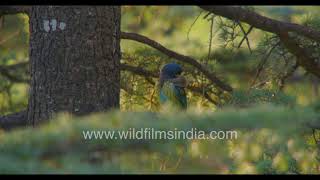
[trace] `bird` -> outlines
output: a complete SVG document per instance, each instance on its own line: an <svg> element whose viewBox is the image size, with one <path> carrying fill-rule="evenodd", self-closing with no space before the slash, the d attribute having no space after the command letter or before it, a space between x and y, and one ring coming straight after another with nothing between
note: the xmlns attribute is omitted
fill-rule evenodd
<svg viewBox="0 0 320 180"><path fill-rule="evenodd" d="M187 85L187 81L184 76L181 75L183 71L182 67L178 64L174 63L170 63L165 65L164 65L160 71L159 82L158 86L159 90L159 96L160 104L163 105L168 103L179 109L187 109L187 99L186 95L185 88Z"/></svg>

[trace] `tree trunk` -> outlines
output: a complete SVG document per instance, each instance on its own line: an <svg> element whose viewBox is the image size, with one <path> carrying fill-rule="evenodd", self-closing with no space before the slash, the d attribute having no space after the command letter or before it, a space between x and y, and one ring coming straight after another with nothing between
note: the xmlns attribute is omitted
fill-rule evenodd
<svg viewBox="0 0 320 180"><path fill-rule="evenodd" d="M120 81L120 7L110 6L102 6L94 7L82 6L78 7L74 6L55 7L51 6L34 6L30 11L30 65L31 79L29 101L27 113L27 123L30 125L35 125L50 118L53 113L64 111L72 113L76 115L84 115L93 112L97 112L119 107Z"/></svg>

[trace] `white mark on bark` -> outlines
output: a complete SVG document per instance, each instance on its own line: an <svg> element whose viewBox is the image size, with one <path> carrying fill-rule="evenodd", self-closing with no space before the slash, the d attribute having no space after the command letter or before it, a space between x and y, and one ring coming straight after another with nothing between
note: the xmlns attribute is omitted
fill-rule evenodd
<svg viewBox="0 0 320 180"><path fill-rule="evenodd" d="M66 23L64 22L60 22L58 26L58 23L56 19L51 19L50 21L48 20L44 20L43 22L44 30L47 32L51 31L49 30L56 31L58 27L60 30L64 30L66 27Z"/></svg>
<svg viewBox="0 0 320 180"><path fill-rule="evenodd" d="M61 30L64 30L66 26L66 23L62 22L60 22L59 27Z"/></svg>
<svg viewBox="0 0 320 180"><path fill-rule="evenodd" d="M45 20L43 21L44 29L47 33L48 32L50 31L49 20Z"/></svg>
<svg viewBox="0 0 320 180"><path fill-rule="evenodd" d="M52 30L53 31L55 31L57 27L57 20L55 19L51 19L50 26L51 24Z"/></svg>

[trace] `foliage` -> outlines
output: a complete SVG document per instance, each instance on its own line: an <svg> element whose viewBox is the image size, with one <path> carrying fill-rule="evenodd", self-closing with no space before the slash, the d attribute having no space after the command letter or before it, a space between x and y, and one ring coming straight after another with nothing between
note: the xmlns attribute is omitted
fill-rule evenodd
<svg viewBox="0 0 320 180"><path fill-rule="evenodd" d="M48 124L35 128L18 129L8 133L2 133L0 137L1 162L0 173L149 173L319 173L319 163L316 159L317 149L313 143L305 143L305 139L310 135L310 131L303 124L312 121L320 116L309 108L297 108L291 109L279 106L268 105L238 110L232 109L225 109L214 112L202 112L190 111L186 113L172 112L153 113L149 112L112 112L105 114L97 114L79 118L66 114L61 114ZM130 128L153 128L157 130L171 130L175 128L186 131L194 128L208 132L212 130L235 130L239 132L237 139L227 140L201 140L174 139L150 140L146 139L140 140L113 140L107 139L85 140L81 132L91 130L126 130Z"/></svg>
<svg viewBox="0 0 320 180"><path fill-rule="evenodd" d="M17 15L9 15L1 17L1 21L0 30L1 34L0 39L0 70L2 66L5 68L8 66L27 62L28 58L28 42L29 36L28 19L26 15L19 14ZM0 73L0 114L6 114L14 112L20 111L26 107L27 101L27 85L23 82L17 82ZM14 71L10 71L10 74L14 77L18 77L18 79L27 79L28 75L26 68L14 68Z"/></svg>
<svg viewBox="0 0 320 180"><path fill-rule="evenodd" d="M269 90L259 89L254 89L247 92L243 91L235 91L233 94L232 99L227 103L230 105L242 107L254 106L258 104L262 104L269 103L276 105L291 106L297 105L294 97L290 96L287 95L282 92L277 92Z"/></svg>
<svg viewBox="0 0 320 180"><path fill-rule="evenodd" d="M277 37L272 34L260 31L254 28L239 47L244 35L238 24L225 18L208 15L196 6L122 6L121 31L142 34L177 52L193 58L234 88L233 93L222 92L194 67L170 58L158 51L143 44L127 40L121 40L122 63L147 70L153 73L158 73L161 66L173 61L183 65L184 73L191 85L209 93L210 97L220 104L216 105L209 101L201 94L186 90L190 108L187 112L166 111L158 113L159 107L156 85L158 77L146 77L127 71L121 71L121 112L117 111L83 117L73 117L67 114L62 114L54 119L48 124L40 127L15 130L11 132L0 131L0 173L236 173L283 174L312 173L319 174L320 165L318 152L319 148L314 139L312 130L306 126L307 122L319 123L320 104L319 99L319 80L309 75L301 68L295 69L295 57L284 48ZM0 116L20 111L27 107L29 74L28 66L10 67L28 62L29 32L27 16L20 14L0 17L0 67L9 70L11 75L21 80L20 83L0 72ZM82 136L82 130L115 130L132 128L153 127L161 130L198 128L207 132L213 129L226 130L235 130L240 133L237 140L174 140L130 141L99 140L85 141ZM281 6L279 7L246 7L268 17L313 27L320 29L319 6ZM312 56L319 57L320 44L291 33L304 48L309 49ZM246 32L250 29L249 25L241 24ZM318 130L315 139L320 137Z"/></svg>
<svg viewBox="0 0 320 180"><path fill-rule="evenodd" d="M122 18L121 25L122 31L139 33L145 35L171 49L180 53L193 57L224 80L235 89L247 89L251 86L264 84L263 89L275 89L284 86L284 93L290 96L297 96L297 103L307 104L317 99L307 95L290 90L297 86L301 87L306 94L317 94L314 87L316 86L304 72L300 70L295 71L293 75L299 79L298 84L290 79L286 80L285 76L291 71L294 65L294 57L280 45L276 46L257 77L259 67L264 58L271 48L276 45L279 39L270 34L253 29L248 38L252 51L250 53L245 41L240 48L231 46L225 47L224 44L230 40L230 35L234 22L214 15L213 29L210 29L212 16L206 16L200 8L192 6L187 7L147 6L123 6L122 11ZM1 27L2 35L0 39L6 39L0 45L1 60L0 65L6 67L28 61L28 17L20 14L4 16L4 23ZM144 77L125 71L121 71L121 109L126 110L141 110L148 109L155 112L158 108L158 104L155 92L155 86ZM157 73L162 65L169 62L176 61L151 48L139 43L126 40L121 40L122 58L121 62L134 66L140 67ZM26 107L28 87L26 83L15 82L0 73L0 114L6 114L19 111ZM319 19L317 15L318 9L314 7L295 7L244 7L258 11L264 15L285 20L291 19L292 21L314 27L318 27ZM205 78L192 66L179 62L186 71L185 75L191 84L204 90L210 90L209 95L216 101L223 103L228 100L217 89L214 84L212 84ZM210 102L201 94L187 91L189 101L191 105L206 107L216 109L215 105ZM29 76L27 70L28 66L22 67L24 68L10 72L16 77L27 80ZM236 47L244 36L237 25L235 31L238 36L232 42ZM302 39L303 45L319 50L318 45L313 46L313 42ZM244 29L248 30L249 26L242 24ZM209 45L211 49L210 56L208 53ZM152 78L155 83L158 79ZM251 83L256 78L255 84ZM210 40L211 45L207 44ZM198 19L194 21L198 15Z"/></svg>

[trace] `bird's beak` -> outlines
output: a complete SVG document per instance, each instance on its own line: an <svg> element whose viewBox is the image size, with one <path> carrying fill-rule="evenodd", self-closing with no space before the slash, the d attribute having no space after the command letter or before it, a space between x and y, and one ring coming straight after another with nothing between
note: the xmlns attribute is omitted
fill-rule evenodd
<svg viewBox="0 0 320 180"><path fill-rule="evenodd" d="M183 75L178 75L176 78L171 80L173 82L177 85L181 87L186 87L188 83L186 79Z"/></svg>

